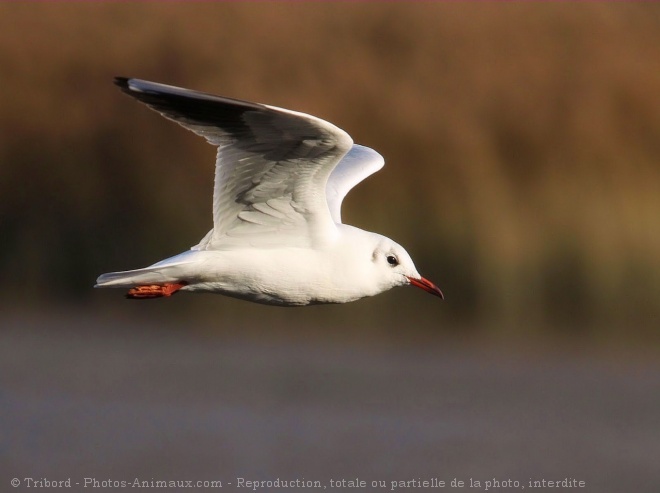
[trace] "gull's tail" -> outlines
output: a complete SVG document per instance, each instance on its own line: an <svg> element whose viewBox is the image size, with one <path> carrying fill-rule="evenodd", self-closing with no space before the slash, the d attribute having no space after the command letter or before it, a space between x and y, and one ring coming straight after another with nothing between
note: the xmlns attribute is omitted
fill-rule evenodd
<svg viewBox="0 0 660 493"><path fill-rule="evenodd" d="M188 270L190 275L189 269L182 269L182 265L193 263L194 251L189 251L145 268L140 269L102 274L96 281L95 288L129 288L127 297L139 299L170 296L188 284L184 271Z"/></svg>
<svg viewBox="0 0 660 493"><path fill-rule="evenodd" d="M94 287L99 288L103 287L124 288L129 288L141 285L157 284L176 281L178 280L166 272L170 269L156 268L152 267L127 271L106 273L99 276Z"/></svg>

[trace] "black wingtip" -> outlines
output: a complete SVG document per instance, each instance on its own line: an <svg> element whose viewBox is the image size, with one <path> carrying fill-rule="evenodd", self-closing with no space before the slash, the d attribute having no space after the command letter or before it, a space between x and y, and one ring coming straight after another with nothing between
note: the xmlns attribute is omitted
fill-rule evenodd
<svg viewBox="0 0 660 493"><path fill-rule="evenodd" d="M125 77L120 77L118 76L114 78L114 84L119 87L122 92L128 95L140 99L136 94L135 88L131 86L131 81L135 81L137 79Z"/></svg>
<svg viewBox="0 0 660 493"><path fill-rule="evenodd" d="M114 84L118 86L124 90L128 90L128 83L130 79L125 77L115 77L114 80Z"/></svg>

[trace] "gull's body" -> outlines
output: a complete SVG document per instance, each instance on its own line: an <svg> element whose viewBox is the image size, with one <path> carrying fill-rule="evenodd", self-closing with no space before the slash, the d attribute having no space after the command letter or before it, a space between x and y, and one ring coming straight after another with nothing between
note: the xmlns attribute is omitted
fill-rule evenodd
<svg viewBox="0 0 660 493"><path fill-rule="evenodd" d="M147 298L168 296L178 291L215 292L260 303L289 306L323 303L342 303L377 294L399 285L413 284L439 296L441 292L434 284L420 276L406 250L388 238L341 223L340 203L351 188L383 166L383 158L371 149L353 144L349 135L334 125L309 115L264 105L235 100L136 79L117 78L116 83L127 93L218 147L213 205L214 228L191 250L142 269L105 274L98 278L96 286L130 288L128 298Z"/></svg>

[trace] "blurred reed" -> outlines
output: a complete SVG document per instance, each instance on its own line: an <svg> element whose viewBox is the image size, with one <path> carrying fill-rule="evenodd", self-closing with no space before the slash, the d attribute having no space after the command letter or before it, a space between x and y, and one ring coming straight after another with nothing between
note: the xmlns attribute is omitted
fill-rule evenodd
<svg viewBox="0 0 660 493"><path fill-rule="evenodd" d="M660 6L653 4L480 4L168 3L124 3L0 4L0 192L2 292L5 302L88 301L99 294L90 289L98 273L142 266L192 246L209 229L213 148L121 95L110 82L115 75L135 76L285 107L321 116L347 130L358 142L375 148L386 157L386 168L356 189L345 202L344 221L391 236L408 248L422 273L441 286L449 298L442 307L419 294L389 294L349 309L365 323L407 323L398 305L401 298L430 331L477 325L499 333L551 330L584 333L607 332L621 338L655 336L660 318L660 30Z"/></svg>

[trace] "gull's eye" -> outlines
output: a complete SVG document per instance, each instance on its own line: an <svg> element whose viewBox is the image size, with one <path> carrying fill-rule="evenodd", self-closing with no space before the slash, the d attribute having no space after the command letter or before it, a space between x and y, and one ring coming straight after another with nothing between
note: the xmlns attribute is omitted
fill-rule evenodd
<svg viewBox="0 0 660 493"><path fill-rule="evenodd" d="M399 263L397 258L393 255L389 255L386 257L388 264L390 264L392 266L397 266Z"/></svg>

